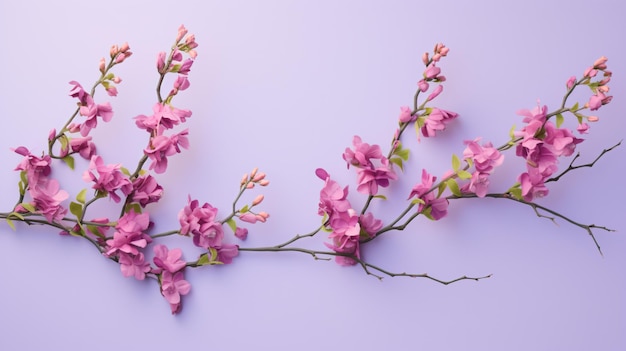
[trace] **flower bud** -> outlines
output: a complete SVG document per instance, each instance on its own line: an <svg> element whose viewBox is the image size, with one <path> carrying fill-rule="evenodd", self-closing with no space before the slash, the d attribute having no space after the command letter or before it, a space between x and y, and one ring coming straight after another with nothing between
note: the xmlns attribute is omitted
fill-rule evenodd
<svg viewBox="0 0 626 351"><path fill-rule="evenodd" d="M129 45L126 41L125 44L124 42L120 48L119 47L120 52L125 53L130 49L129 46Z"/></svg>
<svg viewBox="0 0 626 351"><path fill-rule="evenodd" d="M246 174L244 174L241 179L240 184L241 185L243 186L247 181L248 179L248 175Z"/></svg>
<svg viewBox="0 0 626 351"><path fill-rule="evenodd" d="M252 205L253 206L255 206L261 203L264 199L264 195L261 194L259 195L253 200Z"/></svg>
<svg viewBox="0 0 626 351"><path fill-rule="evenodd" d="M116 56L114 55L117 55L119 51L119 49L117 45L113 45L110 49L110 57L112 58Z"/></svg>
<svg viewBox="0 0 626 351"><path fill-rule="evenodd" d="M595 122L599 121L599 118L596 116L588 116L587 118L588 122Z"/></svg>
<svg viewBox="0 0 626 351"><path fill-rule="evenodd" d="M252 178L254 178L257 172L258 172L258 168L256 167L251 171L250 176Z"/></svg>
<svg viewBox="0 0 626 351"><path fill-rule="evenodd" d="M101 58L99 62L99 69L102 74L104 74L106 68L105 67L105 59L103 58Z"/></svg>
<svg viewBox="0 0 626 351"><path fill-rule="evenodd" d="M259 173L255 176L253 178L253 182L258 182L264 179L266 175L265 173L261 172Z"/></svg>
<svg viewBox="0 0 626 351"><path fill-rule="evenodd" d="M603 56L602 56L596 60L593 65L594 68L602 70L607 68L606 63L608 61L607 57Z"/></svg>
<svg viewBox="0 0 626 351"><path fill-rule="evenodd" d="M261 186L265 186L269 185L269 181L265 179L264 179L259 182L257 183Z"/></svg>
<svg viewBox="0 0 626 351"><path fill-rule="evenodd" d="M428 96L427 101L430 101L437 97L442 91L443 90L443 86L441 85L437 85L437 86L433 92Z"/></svg>
<svg viewBox="0 0 626 351"><path fill-rule="evenodd" d="M422 60L425 66L426 64L426 67L429 63L429 54L430 53L426 52L422 55Z"/></svg>

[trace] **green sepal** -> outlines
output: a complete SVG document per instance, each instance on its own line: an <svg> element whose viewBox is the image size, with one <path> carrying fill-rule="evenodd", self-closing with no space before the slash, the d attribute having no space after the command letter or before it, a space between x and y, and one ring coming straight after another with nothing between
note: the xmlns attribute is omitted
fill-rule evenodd
<svg viewBox="0 0 626 351"><path fill-rule="evenodd" d="M136 214L140 214L142 213L141 206L137 203L131 203L126 206L126 213L130 212L131 208Z"/></svg>
<svg viewBox="0 0 626 351"><path fill-rule="evenodd" d="M463 180L471 179L472 176L471 173L468 172L464 170L459 170L457 173L458 177Z"/></svg>
<svg viewBox="0 0 626 351"><path fill-rule="evenodd" d="M427 208L422 211L422 214L428 218L428 219L433 220L435 219L431 216L432 208L433 207L429 206Z"/></svg>
<svg viewBox="0 0 626 351"><path fill-rule="evenodd" d="M28 180L26 171L21 171L20 174L20 178L21 182L25 185L28 184Z"/></svg>
<svg viewBox="0 0 626 351"><path fill-rule="evenodd" d="M74 158L72 156L68 155L61 159L68 165L68 167L72 170L74 170Z"/></svg>
<svg viewBox="0 0 626 351"><path fill-rule="evenodd" d="M81 232L69 231L69 234L76 237L84 237L84 236Z"/></svg>
<svg viewBox="0 0 626 351"><path fill-rule="evenodd" d="M196 263L198 265L204 266L205 265L219 265L224 263L217 260L218 256L218 251L214 248L209 248L209 252L201 255ZM210 258L209 256L210 253Z"/></svg>
<svg viewBox="0 0 626 351"><path fill-rule="evenodd" d="M236 232L236 228L237 228L235 220L232 218L226 221L226 222L230 228L233 232L233 233Z"/></svg>
<svg viewBox="0 0 626 351"><path fill-rule="evenodd" d="M86 201L86 193L87 189L83 189L77 194L76 199L78 202L79 203L84 205Z"/></svg>
<svg viewBox="0 0 626 351"><path fill-rule="evenodd" d="M414 198L411 202L412 205L421 204L425 204L425 201L423 199L417 198L415 200Z"/></svg>
<svg viewBox="0 0 626 351"><path fill-rule="evenodd" d="M7 217L7 219L10 219L11 217L15 217L23 221L25 218L20 213L16 212L11 212Z"/></svg>
<svg viewBox="0 0 626 351"><path fill-rule="evenodd" d="M246 205L238 211L241 213L245 213L249 211L249 206L246 203Z"/></svg>
<svg viewBox="0 0 626 351"><path fill-rule="evenodd" d="M556 127L559 128L561 128L560 127L564 121L564 119L563 115L559 113L559 114L556 115Z"/></svg>
<svg viewBox="0 0 626 351"><path fill-rule="evenodd" d="M36 211L35 207L32 204L28 203L21 203L20 205L25 209L30 212L33 213L37 212ZM14 213L16 213L15 211Z"/></svg>
<svg viewBox="0 0 626 351"><path fill-rule="evenodd" d="M461 197L462 195L462 194L459 188L458 184L455 179L451 178L446 181L448 187L452 193L456 196Z"/></svg>
<svg viewBox="0 0 626 351"><path fill-rule="evenodd" d="M376 195L372 197L375 198L384 200L387 200L386 196L382 195Z"/></svg>
<svg viewBox="0 0 626 351"><path fill-rule="evenodd" d="M453 154L452 157L452 167L455 172L456 172L459 170L460 166L460 161L457 155L455 154Z"/></svg>
<svg viewBox="0 0 626 351"><path fill-rule="evenodd" d="M75 202L71 202L69 208L71 213L77 217L77 218L81 218L83 213L83 206L80 204Z"/></svg>

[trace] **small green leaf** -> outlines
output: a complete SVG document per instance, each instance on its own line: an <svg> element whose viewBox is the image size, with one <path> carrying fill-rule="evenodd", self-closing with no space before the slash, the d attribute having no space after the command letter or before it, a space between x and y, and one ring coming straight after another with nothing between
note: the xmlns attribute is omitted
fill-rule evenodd
<svg viewBox="0 0 626 351"><path fill-rule="evenodd" d="M69 155L65 157L62 160L67 164L70 169L74 170L74 158L71 156Z"/></svg>
<svg viewBox="0 0 626 351"><path fill-rule="evenodd" d="M233 232L233 233L236 232L236 228L237 228L235 220L232 218L226 221L226 222Z"/></svg>
<svg viewBox="0 0 626 351"><path fill-rule="evenodd" d="M77 194L76 199L80 204L85 204L86 200L86 193L87 189L83 189Z"/></svg>
<svg viewBox="0 0 626 351"><path fill-rule="evenodd" d="M452 166L454 171L457 172L459 170L460 166L460 161L457 155L455 154L453 154L452 157Z"/></svg>
<svg viewBox="0 0 626 351"><path fill-rule="evenodd" d="M516 127L514 124L509 131L509 135L511 139L512 140L516 139L515 138L514 132L515 134Z"/></svg>
<svg viewBox="0 0 626 351"><path fill-rule="evenodd" d="M69 231L69 234L73 236L79 237L83 237L82 233L73 231Z"/></svg>
<svg viewBox="0 0 626 351"><path fill-rule="evenodd" d="M206 265L210 263L207 253L200 255L196 263L198 265Z"/></svg>
<svg viewBox="0 0 626 351"><path fill-rule="evenodd" d="M397 165L403 172L403 162L401 158L399 157L392 157L389 159L393 164Z"/></svg>
<svg viewBox="0 0 626 351"><path fill-rule="evenodd" d="M32 204L28 203L21 203L20 205L25 209L30 212L33 213L37 212L36 211L35 207Z"/></svg>
<svg viewBox="0 0 626 351"><path fill-rule="evenodd" d="M448 185L444 182L441 182L438 187L438 193L437 198L438 198L442 195L445 190L447 186Z"/></svg>
<svg viewBox="0 0 626 351"><path fill-rule="evenodd" d="M28 180L26 171L21 171L20 174L20 178L22 183L24 184L28 184Z"/></svg>
<svg viewBox="0 0 626 351"><path fill-rule="evenodd" d="M75 202L71 202L69 208L71 213L77 217L77 218L81 218L82 216L83 210L83 206L80 204Z"/></svg>
<svg viewBox="0 0 626 351"><path fill-rule="evenodd" d="M574 112L579 109L579 104L577 101L572 107L570 110Z"/></svg>
<svg viewBox="0 0 626 351"><path fill-rule="evenodd" d="M93 225L88 225L86 226L89 231L90 232L96 236L104 239L105 237L98 229L98 227Z"/></svg>
<svg viewBox="0 0 626 351"><path fill-rule="evenodd" d="M5 219L7 224L11 227L11 229L15 231L16 229L14 224L13 221L8 218Z"/></svg>
<svg viewBox="0 0 626 351"><path fill-rule="evenodd" d="M245 213L249 211L249 206L246 204L239 212L241 213Z"/></svg>
<svg viewBox="0 0 626 351"><path fill-rule="evenodd" d="M559 128L562 124L564 120L564 119L563 115L559 113L559 114L556 115L556 127Z"/></svg>
<svg viewBox="0 0 626 351"><path fill-rule="evenodd" d="M15 217L23 221L24 219L24 215L23 217L20 213L16 212L11 212L7 217L7 219L10 219L11 217Z"/></svg>
<svg viewBox="0 0 626 351"><path fill-rule="evenodd" d="M460 191L458 184L455 179L451 178L446 181L448 187L454 195L459 197L463 195L462 194Z"/></svg>
<svg viewBox="0 0 626 351"><path fill-rule="evenodd" d="M458 174L459 178L463 180L471 179L472 176L471 173L468 172L464 170L459 170L457 174Z"/></svg>
<svg viewBox="0 0 626 351"><path fill-rule="evenodd" d="M124 175L129 176L131 175L128 169L124 167L120 167L120 170Z"/></svg>
<svg viewBox="0 0 626 351"><path fill-rule="evenodd" d="M410 151L409 149L401 149L401 147L400 147L393 153L399 156L402 160L407 161L409 157Z"/></svg>
<svg viewBox="0 0 626 351"><path fill-rule="evenodd" d="M382 195L376 195L372 197L375 198L384 200L387 200L386 196Z"/></svg>
<svg viewBox="0 0 626 351"><path fill-rule="evenodd" d="M137 214L141 214L142 212L140 204L136 203L132 203L126 206L126 212L130 212L130 210L132 210Z"/></svg>

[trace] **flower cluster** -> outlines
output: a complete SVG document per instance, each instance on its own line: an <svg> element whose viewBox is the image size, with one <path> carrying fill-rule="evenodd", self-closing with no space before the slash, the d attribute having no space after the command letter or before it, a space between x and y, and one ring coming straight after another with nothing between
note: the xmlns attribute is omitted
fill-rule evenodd
<svg viewBox="0 0 626 351"><path fill-rule="evenodd" d="M256 167L242 177L231 208L224 214L209 203L188 196L187 203L180 206L177 228L156 234L148 206L162 200L164 187L158 183L157 176L167 171L169 158L189 148L189 130L174 131L191 117L192 111L171 104L176 95L190 87L189 74L197 57L195 36L181 25L171 50L157 54L157 100L152 106L152 114L135 116L135 125L149 134L142 155L131 172L120 164L106 164L89 134L98 127L98 119L108 123L114 115L110 102L96 103L93 96L100 85L109 96L116 96L121 80L111 70L132 55L128 44L110 47L109 60L101 59L98 68L100 76L89 92L77 82L71 81L70 97L77 99L77 108L59 132L54 129L48 134L48 150L38 156L22 145L12 150L23 158L15 169L20 172L18 201L11 211L0 215L15 230L15 222L49 225L68 235L87 240L105 257L119 264L122 275L140 280L155 279L173 314L181 312L183 297L191 291L191 285L185 278L186 269L207 266L229 264L242 252L300 252L319 258L334 257L338 264L347 266L358 264L370 275L422 277L446 284L462 280L480 280L490 276L469 277L465 276L447 281L424 274L394 273L370 263L363 257L360 248L387 232L402 231L420 215L435 221L446 217L453 199L493 197L510 200L531 206L541 218L538 209L585 229L595 239L592 229L611 230L605 227L580 224L533 201L548 194L546 183L557 180L572 170L594 164L572 165L556 177L558 158L571 156L582 139L574 136L574 132L562 126L566 114L572 114L578 121L578 132L585 135L589 130L587 123L600 120L597 116L583 114L585 110L595 111L611 101L608 85L612 74L607 69L606 58L602 57L586 70L581 78L572 77L566 82L567 92L560 107L550 113L546 105L519 112L525 124L521 130L511 132L509 141L499 147L478 138L466 141L462 156L453 155L451 169L440 176L435 176L425 168L408 193L406 208L393 220L385 222L369 208L373 201L390 201L383 193L401 176L411 151L403 146L402 140L408 127L413 125L418 137L434 137L445 130L459 114L431 105L442 92L445 80L439 63L450 51L444 44L436 44L432 53L421 56L425 67L417 86L412 107L402 105L388 153L379 145L369 144L356 135L342 156L348 168L356 169L356 193L365 197L361 209L357 211L347 185L342 187L323 167L314 172L324 183L320 191L318 213L323 219L319 228L274 246L252 247L233 243L229 240L246 241L251 224L267 222L270 214L259 209L266 196L257 194L241 206L245 194L270 184L265 174ZM66 205L69 195L52 176L55 162L62 162L73 169L75 153L88 162L81 178L89 184ZM501 192L490 190L490 177L504 161L504 151L511 149L525 161L526 169L508 190ZM157 242L159 238L173 235L189 239L201 252L195 260L186 261L180 248L171 248ZM333 251L293 247L294 243L322 231L330 232L325 246ZM113 219L93 215L93 203L106 198L119 208L119 216ZM585 104L567 105L568 96L581 84L589 87L593 94ZM167 95L161 93L165 76L176 75Z"/></svg>

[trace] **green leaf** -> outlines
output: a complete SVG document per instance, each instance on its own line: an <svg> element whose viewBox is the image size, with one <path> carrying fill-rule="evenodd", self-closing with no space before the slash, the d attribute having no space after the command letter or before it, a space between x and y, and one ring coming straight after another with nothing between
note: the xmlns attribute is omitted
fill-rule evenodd
<svg viewBox="0 0 626 351"><path fill-rule="evenodd" d="M80 204L75 202L71 202L69 208L71 213L74 214L77 218L81 218L83 211L83 206Z"/></svg>
<svg viewBox="0 0 626 351"><path fill-rule="evenodd" d="M90 232L96 236L104 239L105 237L103 234L99 232L98 227L93 225L88 225L86 226L89 231Z"/></svg>
<svg viewBox="0 0 626 351"><path fill-rule="evenodd" d="M579 109L579 104L577 101L572 107L570 110L572 110L574 112Z"/></svg>
<svg viewBox="0 0 626 351"><path fill-rule="evenodd" d="M201 265L206 265L210 263L207 253L200 255L196 263L196 264Z"/></svg>
<svg viewBox="0 0 626 351"><path fill-rule="evenodd" d="M438 187L438 193L437 198L438 198L442 195L445 190L447 186L448 185L444 182L441 182Z"/></svg>
<svg viewBox="0 0 626 351"><path fill-rule="evenodd" d="M26 185L27 183L28 185L28 180L26 171L21 171L20 174L20 178L22 183Z"/></svg>
<svg viewBox="0 0 626 351"><path fill-rule="evenodd" d="M127 205L126 210L126 212L130 212L131 208L136 214L141 214L142 212L140 204L136 203L132 203L132 204Z"/></svg>
<svg viewBox="0 0 626 351"><path fill-rule="evenodd" d="M249 206L246 204L239 212L241 213L245 213L249 211Z"/></svg>
<svg viewBox="0 0 626 351"><path fill-rule="evenodd" d="M21 203L20 205L25 209L30 212L33 213L37 212L36 211L35 207L32 204L28 203Z"/></svg>
<svg viewBox="0 0 626 351"><path fill-rule="evenodd" d="M129 176L131 175L128 169L124 167L120 167L120 170L124 175Z"/></svg>
<svg viewBox="0 0 626 351"><path fill-rule="evenodd" d="M559 114L556 115L556 127L559 128L562 124L564 120L564 119L563 115L559 113Z"/></svg>
<svg viewBox="0 0 626 351"><path fill-rule="evenodd" d="M413 200L412 199L411 204L415 205L418 204L425 204L425 201L419 198L417 198Z"/></svg>
<svg viewBox="0 0 626 351"><path fill-rule="evenodd" d="M392 157L389 159L393 164L397 165L403 172L403 162L401 158L399 157Z"/></svg>
<svg viewBox="0 0 626 351"><path fill-rule="evenodd" d="M464 170L459 170L457 174L458 174L459 178L463 180L471 179L472 176L471 173L468 172Z"/></svg>
<svg viewBox="0 0 626 351"><path fill-rule="evenodd" d="M453 154L452 157L452 166L454 171L457 172L459 170L460 166L460 161L457 155L455 154Z"/></svg>
<svg viewBox="0 0 626 351"><path fill-rule="evenodd" d="M401 149L401 147L399 147L399 148L395 150L394 154L398 155L402 160L407 161L409 157L410 151L409 149Z"/></svg>
<svg viewBox="0 0 626 351"><path fill-rule="evenodd" d="M71 170L74 170L74 158L72 156L68 155L62 159L68 166Z"/></svg>
<svg viewBox="0 0 626 351"><path fill-rule="evenodd" d="M236 228L237 228L235 220L232 218L226 221L226 222L233 232L233 233L236 232Z"/></svg>
<svg viewBox="0 0 626 351"><path fill-rule="evenodd" d="M514 124L509 131L509 135L511 139L512 140L516 139L515 138L514 132L515 134L516 127Z"/></svg>
<svg viewBox="0 0 626 351"><path fill-rule="evenodd" d="M7 217L7 219L10 219L10 217L15 217L23 221L24 219L24 215L23 217L20 213L16 212L11 212Z"/></svg>
<svg viewBox="0 0 626 351"><path fill-rule="evenodd" d="M372 197L375 198L384 200L387 200L386 196L382 195L376 195Z"/></svg>
<svg viewBox="0 0 626 351"><path fill-rule="evenodd" d="M455 179L451 178L446 181L448 187L454 195L459 197L463 195L462 194L460 191L458 184Z"/></svg>
<svg viewBox="0 0 626 351"><path fill-rule="evenodd" d="M87 189L83 189L77 194L76 199L80 204L85 204L86 200L86 193Z"/></svg>
<svg viewBox="0 0 626 351"><path fill-rule="evenodd" d="M13 221L8 218L4 219L6 220L6 222L12 229L13 230L15 231L16 229L14 224Z"/></svg>

